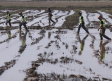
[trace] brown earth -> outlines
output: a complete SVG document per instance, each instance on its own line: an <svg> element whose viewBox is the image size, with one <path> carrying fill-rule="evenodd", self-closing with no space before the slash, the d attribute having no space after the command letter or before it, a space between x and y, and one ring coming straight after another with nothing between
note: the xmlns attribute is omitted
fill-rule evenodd
<svg viewBox="0 0 112 81"><path fill-rule="evenodd" d="M0 3L1 6L10 7L8 6L13 7L17 6L26 7L111 7L112 3L112 1L44 1L40 2L0 2Z"/></svg>

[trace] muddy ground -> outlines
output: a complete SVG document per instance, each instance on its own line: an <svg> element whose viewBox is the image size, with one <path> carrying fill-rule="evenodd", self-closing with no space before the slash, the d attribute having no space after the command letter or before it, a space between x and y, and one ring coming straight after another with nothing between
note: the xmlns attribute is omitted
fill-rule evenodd
<svg viewBox="0 0 112 81"><path fill-rule="evenodd" d="M0 12L0 81L112 81L112 42L105 39L101 42L98 29L99 25L99 20L96 18L100 15L102 15L104 20L106 21L106 35L112 38L112 27L111 29L112 22L111 24L112 18L111 9L104 10L98 9L99 10L93 9L62 9L53 8L52 11L53 15L52 19L56 22L49 25L48 20L48 16L46 8L44 9L37 9L33 8L27 9L25 8L21 9L10 8L6 9L1 9ZM77 34L77 30L79 22L79 18L78 13L81 10L83 16L85 21L85 25L89 31L90 33L91 34L87 34L83 29L80 30L80 34ZM29 32L24 31L26 30L22 26L22 32L18 31L19 27L19 23L21 19L21 18L18 14L19 11L23 11L23 13L25 16L27 20L27 26L29 30ZM6 13L5 15L6 10L10 11L11 15L11 19L12 26L11 28L5 25L6 17Z"/></svg>
<svg viewBox="0 0 112 81"><path fill-rule="evenodd" d="M92 7L90 8L94 7L98 8L99 7L105 7L103 8L108 7L110 7L111 9L112 5L112 1L108 1L104 0L106 1L42 1L28 2L11 2L13 1L7 2L0 2L0 5L4 7L8 7L6 6L11 7L77 7L75 8L80 7Z"/></svg>

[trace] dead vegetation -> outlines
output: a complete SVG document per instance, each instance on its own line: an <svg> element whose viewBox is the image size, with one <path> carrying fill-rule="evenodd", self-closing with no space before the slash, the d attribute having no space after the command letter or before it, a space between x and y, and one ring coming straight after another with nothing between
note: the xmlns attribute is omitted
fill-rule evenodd
<svg viewBox="0 0 112 81"><path fill-rule="evenodd" d="M72 27L73 29L73 26L77 25L78 21L79 22L78 18L79 18L78 12L81 10L77 9L73 10L76 12L72 15L67 17L65 22L63 23L63 27L71 29Z"/></svg>

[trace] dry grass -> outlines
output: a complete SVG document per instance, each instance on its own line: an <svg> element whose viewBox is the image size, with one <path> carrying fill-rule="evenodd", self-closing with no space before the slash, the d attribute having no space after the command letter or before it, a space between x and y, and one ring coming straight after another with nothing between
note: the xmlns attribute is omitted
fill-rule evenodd
<svg viewBox="0 0 112 81"><path fill-rule="evenodd" d="M101 9L101 11L112 14L112 9L110 8L106 9Z"/></svg>
<svg viewBox="0 0 112 81"><path fill-rule="evenodd" d="M43 1L39 2L0 2L0 5L3 6L9 6L16 7L14 6L28 7L66 7L70 6L79 7L106 7L107 6L108 7L112 5L112 2L110 1L50 1L44 2L46 1Z"/></svg>

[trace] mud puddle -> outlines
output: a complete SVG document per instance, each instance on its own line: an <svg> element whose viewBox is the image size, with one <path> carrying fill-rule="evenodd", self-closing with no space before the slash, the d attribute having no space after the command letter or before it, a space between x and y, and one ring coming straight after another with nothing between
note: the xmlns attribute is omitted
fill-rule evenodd
<svg viewBox="0 0 112 81"><path fill-rule="evenodd" d="M27 24L28 22L27 26L36 26L34 25L44 27L49 25L48 20L48 14L49 13L45 12L45 10L26 10L23 12L23 16L24 14L27 20ZM62 26L63 22L64 22L66 17L71 15L75 13L74 12L72 9L69 13L69 11L54 10L53 9L53 14L52 12L53 16L53 19L56 23L57 24L53 26L58 27ZM19 25L19 21L20 23L21 17L17 14L19 13L11 15L11 20L12 18L11 23L12 21L12 27L16 27L14 26L18 27ZM0 24L1 22L0 26L2 27L5 27L5 23L6 19L7 16L2 16L1 18L0 16L1 20ZM56 21L57 18L57 23ZM60 24L59 22L60 20ZM52 22L51 24L53 24Z"/></svg>
<svg viewBox="0 0 112 81"><path fill-rule="evenodd" d="M29 18L27 25L29 29L29 32L26 32L24 28L22 26L22 30L23 31L19 32L18 29L4 30L0 30L0 81L34 81L38 80L43 81L41 80L54 81L67 81L71 80L76 81L76 80L81 81L90 81L94 80L101 81L111 81L112 79L112 59L111 61L112 55L112 42L105 39L102 41L100 41L99 31L95 28L95 22L99 22L96 17L100 14L98 13L89 13L88 17L87 14L85 10L82 10L85 21L87 21L86 26L92 26L90 23L94 24L93 25L93 30L92 28L88 28L88 29L91 34L92 35L88 35L83 29L80 30L80 34L77 34L77 28L73 28L73 30L67 29L62 29L64 28L60 26L62 26L64 22L66 17L74 14L76 12L72 10L69 11L53 10L53 20L58 22L56 22L53 26L49 26L48 23L48 19L47 21L48 16L45 10L36 10L38 11L30 10L26 10L22 13L26 14L26 17ZM15 20L12 20L14 26L17 26L18 24L16 20L20 20L21 18L17 15L19 14L13 14L12 18ZM111 36L112 32L111 33L109 29L107 29L105 34L111 38L112 38ZM32 29L29 27L40 27L39 29L37 28L32 28ZM5 24L0 26L5 27ZM92 39L95 37L97 39Z"/></svg>
<svg viewBox="0 0 112 81"><path fill-rule="evenodd" d="M48 76L47 74L51 75L50 76L50 79L53 79L54 81L53 75L58 81L58 77L57 79L58 75L61 81L61 79L66 80L70 80L70 78L71 76L73 80L78 79L82 80L85 79L87 80L92 79L90 80L95 80L94 77L98 77L96 78L100 80L106 79L108 80L112 79L111 77L112 69L111 70L112 64L111 58L112 56L111 54L112 50L112 43L110 42L107 43L105 47L102 48L106 49L105 51L105 58L101 60L100 57L101 56L100 52L102 47L101 48L99 47L101 43L98 33L100 33L95 29L89 29L89 30L92 34L92 35L96 37L96 40L93 41L91 37L85 33L85 31L81 29L81 32L78 36L76 33L77 29L72 30L64 29L54 29L50 30L46 30L45 32L40 32L43 30L30 30L32 31L26 33L24 29L20 34L19 32L17 33L15 38L10 40L7 47L7 44L5 43L0 44L1 47L5 49L1 49L1 59L0 66L2 67L6 67L7 63L10 63L10 65L14 59L16 61L11 67L7 68L9 70L4 70L4 71L1 75L1 76L0 80L5 81L8 79L10 81L21 81L25 79L27 81L28 78L33 79L30 77L34 77L38 75L42 77L38 77L38 80L42 79L44 75L45 78L45 75L47 80ZM27 75L27 70L31 68L35 68L34 70L35 74ZM110 33L108 29L105 34L111 37L111 31ZM93 54L96 50L100 50L96 53L98 54ZM80 44L84 45L83 46L83 48L80 47ZM102 43L102 44L105 43L106 40L105 39ZM65 78L65 79L62 77L63 75ZM20 76L19 77L19 78L16 77ZM12 30L15 31L17 30Z"/></svg>

